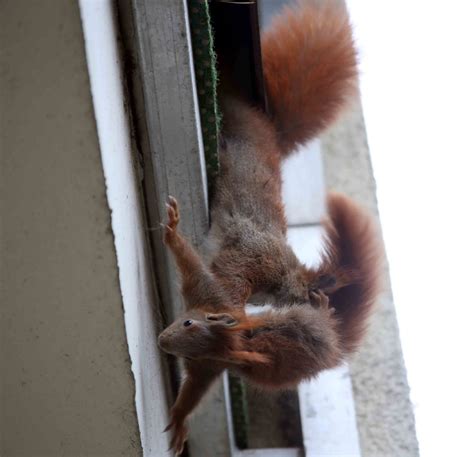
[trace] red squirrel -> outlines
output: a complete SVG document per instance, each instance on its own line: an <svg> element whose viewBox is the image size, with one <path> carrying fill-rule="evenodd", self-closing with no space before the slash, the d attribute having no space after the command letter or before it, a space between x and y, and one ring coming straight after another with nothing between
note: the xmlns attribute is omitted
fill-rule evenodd
<svg viewBox="0 0 474 457"><path fill-rule="evenodd" d="M184 358L186 376L171 412L172 447L178 454L182 452L187 433L185 421L212 383L225 369L229 369L256 385L268 389L290 388L324 370L338 365L359 346L378 293L381 252L380 237L373 219L352 200L342 194L330 193L327 200L328 212L324 257L318 269L308 268L299 262L286 240L287 226L281 196L281 163L298 145L317 135L335 120L356 90L357 64L351 29L346 11L331 0L317 3L303 2L295 8L286 8L263 35L262 42L264 77L270 110L268 115L237 98L223 96L223 124L219 154L221 167L211 208L212 220L205 256L201 257L178 231L179 213L177 201L171 196L168 203L168 221L164 228L164 241L174 255L182 280L182 292L188 310L160 334L159 344L164 351ZM256 293L271 297L272 308L257 315L246 315L245 305Z"/></svg>

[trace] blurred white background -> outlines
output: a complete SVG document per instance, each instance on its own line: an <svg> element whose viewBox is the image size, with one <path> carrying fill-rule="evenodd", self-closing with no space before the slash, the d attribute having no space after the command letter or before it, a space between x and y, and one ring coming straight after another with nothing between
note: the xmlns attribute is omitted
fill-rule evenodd
<svg viewBox="0 0 474 457"><path fill-rule="evenodd" d="M474 240L474 2L467 0L438 1L418 0L347 0L360 49L362 100L378 193L379 206L390 267L395 301L417 425L417 432L422 456L474 456L473 420L474 410L474 375L473 371L474 325Z"/></svg>

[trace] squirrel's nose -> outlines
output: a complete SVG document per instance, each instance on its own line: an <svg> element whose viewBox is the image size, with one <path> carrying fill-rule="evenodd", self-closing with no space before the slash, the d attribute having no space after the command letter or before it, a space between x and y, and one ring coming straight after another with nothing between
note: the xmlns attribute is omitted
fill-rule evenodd
<svg viewBox="0 0 474 457"><path fill-rule="evenodd" d="M166 350L167 348L168 342L168 338L167 340L165 333L164 335L164 331L163 333L161 333L158 339L158 344L161 349Z"/></svg>

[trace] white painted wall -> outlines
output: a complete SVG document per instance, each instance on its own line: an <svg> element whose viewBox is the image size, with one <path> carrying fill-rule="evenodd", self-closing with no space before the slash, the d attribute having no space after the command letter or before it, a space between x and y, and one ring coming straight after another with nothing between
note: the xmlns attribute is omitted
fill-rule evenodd
<svg viewBox="0 0 474 457"><path fill-rule="evenodd" d="M135 399L144 455L161 457L168 454L168 436L162 432L167 424L167 401L165 395L166 389L160 365L161 359L157 344L157 323L154 308L158 306L154 293L145 237L140 195L138 191L129 121L125 107L127 102L123 89L122 63L119 56L117 26L114 20L113 2L109 0L79 0L86 47L86 52L102 160L107 188L107 199L111 210L112 226L117 254L121 290L125 315L126 330L136 389Z"/></svg>

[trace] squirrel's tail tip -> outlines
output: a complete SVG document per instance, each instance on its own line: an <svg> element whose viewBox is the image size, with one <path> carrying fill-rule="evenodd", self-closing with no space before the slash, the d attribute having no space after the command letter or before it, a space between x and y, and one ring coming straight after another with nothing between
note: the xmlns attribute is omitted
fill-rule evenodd
<svg viewBox="0 0 474 457"><path fill-rule="evenodd" d="M352 30L347 11L340 3L333 0L323 1L300 1L293 7L286 7L273 21L262 37L262 48L264 76L271 117L276 126L284 152L288 153L298 144L303 143L315 136L336 120L340 112L357 92L357 54L354 43Z"/></svg>
<svg viewBox="0 0 474 457"><path fill-rule="evenodd" d="M329 214L328 233L328 242L331 261L335 271L341 271L349 277L348 283L333 293L331 297L331 305L335 307L337 316L340 322L342 343L347 353L354 352L360 344L366 332L370 318L376 307L377 300L383 288L383 268L384 252L382 238L379 227L374 217L364 208L347 196L339 193L329 193L328 198L328 210Z"/></svg>

